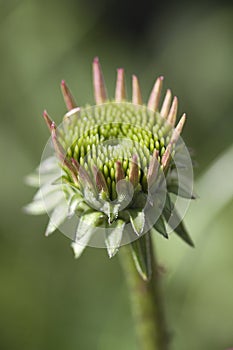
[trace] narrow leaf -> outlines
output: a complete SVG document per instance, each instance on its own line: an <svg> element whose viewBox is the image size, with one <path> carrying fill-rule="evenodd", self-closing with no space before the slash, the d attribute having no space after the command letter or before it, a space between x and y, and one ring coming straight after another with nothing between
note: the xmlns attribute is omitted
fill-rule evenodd
<svg viewBox="0 0 233 350"><path fill-rule="evenodd" d="M173 181L173 182L167 185L167 191L175 194L181 197L188 199L194 199L197 197L194 194L189 191L181 184L177 183Z"/></svg>
<svg viewBox="0 0 233 350"><path fill-rule="evenodd" d="M152 272L151 263L151 257L150 252L151 250L149 237L149 233L147 233L135 241L131 243L132 250L132 254L137 270L143 279L143 280L148 281L150 280Z"/></svg>
<svg viewBox="0 0 233 350"><path fill-rule="evenodd" d="M164 237L168 239L169 238L166 228L164 221L162 216L160 216L156 222L153 227L154 227L156 231L163 235Z"/></svg>
<svg viewBox="0 0 233 350"><path fill-rule="evenodd" d="M170 227L174 230L174 232L188 244L193 247L194 247L194 244L185 227L179 215L175 209L173 204L171 201L169 196L167 196L167 199L166 204L164 208L163 214Z"/></svg>

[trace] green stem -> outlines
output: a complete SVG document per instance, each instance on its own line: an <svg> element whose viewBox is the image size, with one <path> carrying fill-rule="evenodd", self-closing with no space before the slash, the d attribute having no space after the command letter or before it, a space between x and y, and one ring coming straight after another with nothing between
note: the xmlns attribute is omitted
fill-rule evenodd
<svg viewBox="0 0 233 350"><path fill-rule="evenodd" d="M168 350L168 333L166 327L163 305L162 296L160 288L160 278L157 263L151 241L150 233L148 233L150 241L150 252L152 264L152 275L149 281L144 281L141 277L136 269L132 256L130 244L122 247L121 248L119 254L126 278L129 290L133 315L135 319L136 330L138 337L140 348L140 350Z"/></svg>

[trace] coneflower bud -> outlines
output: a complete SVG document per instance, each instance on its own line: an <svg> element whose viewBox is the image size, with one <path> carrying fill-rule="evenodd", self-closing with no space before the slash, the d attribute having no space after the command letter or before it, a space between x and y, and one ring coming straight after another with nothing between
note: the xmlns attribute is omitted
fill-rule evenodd
<svg viewBox="0 0 233 350"><path fill-rule="evenodd" d="M123 68L117 69L117 79L115 93L115 100L108 101L102 70L98 58L93 60L93 77L94 93L96 104L92 107L87 106L78 107L66 83L62 80L61 89L68 112L64 115L64 122L57 128L45 110L43 116L51 134L51 139L55 153L43 163L41 169L49 162L52 172L48 170L46 174L49 181L41 181L42 198L38 203L38 196L35 196L36 200L25 209L31 213L42 213L42 199L48 212L52 209L51 218L46 234L52 233L59 224L73 221L72 232L66 233L74 241L73 246L76 256L80 255L86 245L102 246L99 242L103 240L110 257L114 255L122 244L130 243L139 238L139 246L141 236L153 227L168 239L165 222L172 223L172 229L189 244L193 244L178 215L174 214L176 208L172 202L170 192L189 198L193 198L191 185L186 189L179 172L186 167L184 154L185 146L180 142L180 137L186 118L184 113L175 128L178 106L177 96L172 99L172 92L168 89L161 107L160 102L163 80L162 75L156 80L147 104L143 104L141 92L137 77L133 74L132 81L132 102L126 101L125 74ZM137 262L136 266L140 266L140 257L132 245ZM60 169L60 182L55 177L55 169ZM51 194L55 196L51 202ZM41 179L46 177L41 173Z"/></svg>

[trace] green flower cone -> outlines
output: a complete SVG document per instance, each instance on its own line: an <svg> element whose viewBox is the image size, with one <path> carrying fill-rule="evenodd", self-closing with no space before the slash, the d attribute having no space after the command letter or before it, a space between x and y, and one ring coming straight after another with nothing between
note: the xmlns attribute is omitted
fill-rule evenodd
<svg viewBox="0 0 233 350"><path fill-rule="evenodd" d="M110 258L114 256L122 245L130 244L135 265L143 280L149 280L151 276L150 246L151 236L155 231L167 238L169 237L169 226L187 243L193 247L193 243L176 209L176 197L180 196L189 199L194 198L191 178L184 173L187 166L186 158L186 149L180 137L186 118L184 113L175 127L178 107L177 97L172 98L171 91L167 90L162 105L160 101L163 81L163 76L156 80L147 104L143 104L139 83L136 76L132 76L132 102L126 99L126 95L123 69L118 69L115 96L114 100L108 100L102 72L98 58L93 60L93 80L96 105L92 106L78 107L66 83L62 81L61 88L68 111L65 115L62 123L58 128L45 110L44 118L51 133L53 153L43 161L35 174L28 176L28 183L39 188L32 202L24 208L29 214L40 214L48 212L50 219L46 231L47 236L66 223L71 223L68 236L72 239L72 246L76 257L79 257L87 245L106 247Z"/></svg>

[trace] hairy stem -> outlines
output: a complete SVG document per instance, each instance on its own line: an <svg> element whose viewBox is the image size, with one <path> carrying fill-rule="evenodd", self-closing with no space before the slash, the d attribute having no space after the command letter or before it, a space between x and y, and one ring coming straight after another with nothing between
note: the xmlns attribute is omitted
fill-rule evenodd
<svg viewBox="0 0 233 350"><path fill-rule="evenodd" d="M126 278L129 290L133 315L135 320L136 330L138 338L140 350L168 350L168 333L166 327L162 296L160 286L160 278L154 250L151 241L150 233L148 233L150 241L150 252L152 263L152 275L149 281L144 281L137 271L132 257L130 245L122 246L119 253Z"/></svg>

